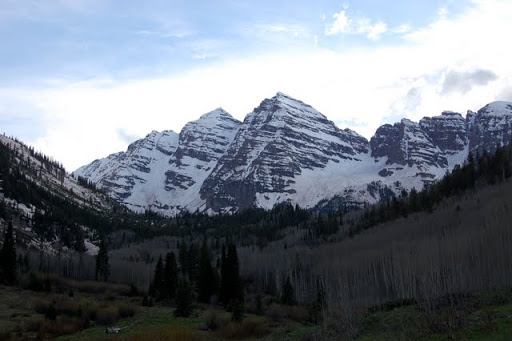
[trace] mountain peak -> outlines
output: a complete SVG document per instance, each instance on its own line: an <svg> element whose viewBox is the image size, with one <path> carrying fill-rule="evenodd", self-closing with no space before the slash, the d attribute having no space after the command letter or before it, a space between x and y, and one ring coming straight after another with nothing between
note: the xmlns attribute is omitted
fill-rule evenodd
<svg viewBox="0 0 512 341"><path fill-rule="evenodd" d="M200 118L195 121L189 122L185 127L193 125L198 125L203 126L207 128L213 128L219 125L223 122L230 121L228 122L235 121L239 123L239 121L234 118L227 112L223 109L219 107L219 108L213 110L207 113L203 114Z"/></svg>
<svg viewBox="0 0 512 341"><path fill-rule="evenodd" d="M489 114L493 116L500 116L505 115L509 116L512 115L512 102L500 101L496 101L488 104L479 110L478 113L484 115Z"/></svg>
<svg viewBox="0 0 512 341"><path fill-rule="evenodd" d="M200 118L200 119L204 118L213 117L232 117L230 114L221 107L219 107L207 113L203 114Z"/></svg>

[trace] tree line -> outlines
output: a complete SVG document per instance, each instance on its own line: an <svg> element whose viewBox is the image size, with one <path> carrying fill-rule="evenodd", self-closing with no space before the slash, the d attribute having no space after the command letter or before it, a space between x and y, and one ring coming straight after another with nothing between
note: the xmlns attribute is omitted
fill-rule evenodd
<svg viewBox="0 0 512 341"><path fill-rule="evenodd" d="M206 304L215 303L220 303L229 311L235 311L243 309L244 293L242 280L240 276L239 263L236 247L232 242L223 248L215 266L211 251L204 241L200 249L193 243L181 243L178 248L178 256L172 251L167 253L164 257L160 256L155 267L153 279L149 288L147 302L151 300L169 302L174 302L176 306L175 316L190 316L193 301Z"/></svg>

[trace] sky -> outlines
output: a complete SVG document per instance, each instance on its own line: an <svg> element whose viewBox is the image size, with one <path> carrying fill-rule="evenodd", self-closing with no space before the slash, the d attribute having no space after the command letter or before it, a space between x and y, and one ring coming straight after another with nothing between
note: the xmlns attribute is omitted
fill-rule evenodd
<svg viewBox="0 0 512 341"><path fill-rule="evenodd" d="M202 115L221 106L240 121L264 100L280 91L311 105L342 129L349 127L369 139L383 123L394 123L405 117L417 121L423 117L438 115L446 109L465 114L467 110L476 110L495 100L512 101L512 19L512 0L429 0L407 1L362 0L344 1L320 0L313 1L183 0L0 0L0 133L16 137L64 164L68 171L115 152L126 150L128 144L152 131L173 130L178 133L187 122L198 119Z"/></svg>

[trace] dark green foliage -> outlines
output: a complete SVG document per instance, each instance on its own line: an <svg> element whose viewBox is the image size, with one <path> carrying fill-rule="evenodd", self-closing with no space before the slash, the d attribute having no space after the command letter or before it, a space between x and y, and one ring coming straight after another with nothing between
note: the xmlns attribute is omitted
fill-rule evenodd
<svg viewBox="0 0 512 341"><path fill-rule="evenodd" d="M45 318L49 320L56 320L57 314L57 313L54 302L47 307L45 314Z"/></svg>
<svg viewBox="0 0 512 341"><path fill-rule="evenodd" d="M198 271L199 251L195 244L192 243L188 245L185 243L181 243L179 247L179 260L181 272L183 277L187 278L191 283L196 283L198 278Z"/></svg>
<svg viewBox="0 0 512 341"><path fill-rule="evenodd" d="M192 314L193 308L193 303L194 299L193 290L192 286L186 281L182 281L179 285L177 290L176 299L176 308L174 312L174 317L188 317Z"/></svg>
<svg viewBox="0 0 512 341"><path fill-rule="evenodd" d="M153 300L152 296L144 295L143 298L142 302L142 306L148 307L152 307L153 305Z"/></svg>
<svg viewBox="0 0 512 341"><path fill-rule="evenodd" d="M307 321L312 324L318 324L324 321L324 314L327 309L327 302L325 292L321 284L319 283L315 300L308 305L308 312Z"/></svg>
<svg viewBox="0 0 512 341"><path fill-rule="evenodd" d="M263 308L262 299L260 294L259 293L256 297L256 313L258 314L262 314L263 312Z"/></svg>
<svg viewBox="0 0 512 341"><path fill-rule="evenodd" d="M296 303L294 291L291 282L289 275L286 280L283 284L282 291L281 299L281 303L285 305L295 305Z"/></svg>
<svg viewBox="0 0 512 341"><path fill-rule="evenodd" d="M110 274L110 268L108 252L107 246L107 242L105 238L102 238L100 244L98 253L96 256L96 267L95 276L96 280L100 280L107 281Z"/></svg>
<svg viewBox="0 0 512 341"><path fill-rule="evenodd" d="M37 273L33 272L32 271L29 275L28 289L30 290L37 291L43 291L45 287L45 284L43 279L39 277Z"/></svg>
<svg viewBox="0 0 512 341"><path fill-rule="evenodd" d="M235 245L230 243L226 254L224 247L221 258L221 281L220 296L219 298L222 304L228 309L232 309L236 303L243 303L243 288L241 279L239 273L239 266L238 257Z"/></svg>
<svg viewBox="0 0 512 341"><path fill-rule="evenodd" d="M317 237L330 235L333 234L337 233L339 229L339 224L336 218L333 214L328 214L327 216L321 215L318 216L316 226L315 232Z"/></svg>
<svg viewBox="0 0 512 341"><path fill-rule="evenodd" d="M241 323L244 318L244 310L243 303L240 301L235 301L232 308L232 319L234 322Z"/></svg>
<svg viewBox="0 0 512 341"><path fill-rule="evenodd" d="M164 273L165 287L167 291L167 297L171 299L175 299L178 281L178 270L177 266L176 259L174 252L166 254L166 260L164 269Z"/></svg>
<svg viewBox="0 0 512 341"><path fill-rule="evenodd" d="M168 292L166 287L164 271L164 267L162 258L161 255L158 259L157 263L155 268L153 281L152 283L153 289L153 293L157 301L161 300L167 297Z"/></svg>
<svg viewBox="0 0 512 341"><path fill-rule="evenodd" d="M139 291L137 287L132 283L130 283L130 289L128 293L128 296L131 297L139 296Z"/></svg>
<svg viewBox="0 0 512 341"><path fill-rule="evenodd" d="M201 251L199 264L198 291L198 301L204 303L210 303L211 296L215 294L218 290L217 277L211 263L211 258L210 253L207 247L206 242L204 242Z"/></svg>
<svg viewBox="0 0 512 341"><path fill-rule="evenodd" d="M2 276L2 281L6 284L11 285L15 283L17 275L16 252L14 235L12 222L9 222L7 227L4 232L4 235L2 248L0 251L0 272Z"/></svg>
<svg viewBox="0 0 512 341"><path fill-rule="evenodd" d="M359 220L356 226L349 231L349 235L352 236L360 231L368 228L380 223L407 216L410 213L422 211L432 212L435 206L441 203L444 199L477 189L485 185L492 185L503 181L512 175L512 143L505 147L497 146L493 155L484 151L481 155L476 157L476 162L474 156L470 154L467 160L462 166L456 165L452 171L447 173L442 179L426 186L419 194L416 189L412 189L408 195L405 191L400 197L394 197L378 204L365 207L363 216Z"/></svg>

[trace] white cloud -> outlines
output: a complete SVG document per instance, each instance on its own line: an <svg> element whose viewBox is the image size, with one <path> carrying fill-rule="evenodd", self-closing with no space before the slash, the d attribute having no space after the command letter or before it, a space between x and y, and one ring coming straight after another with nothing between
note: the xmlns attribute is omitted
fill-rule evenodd
<svg viewBox="0 0 512 341"><path fill-rule="evenodd" d="M331 35L346 34L364 34L369 39L374 40L378 40L382 34L386 33L388 30L387 24L381 21L378 21L374 23L368 18L364 17L350 17L347 13L348 6L345 5L341 11L333 14L334 21L326 27L325 34L329 36Z"/></svg>
<svg viewBox="0 0 512 341"><path fill-rule="evenodd" d="M110 153L126 149L127 143L121 136L144 136L152 130L172 129L178 132L186 122L196 119L202 114L220 106L241 120L266 97L272 96L278 91L283 91L313 106L343 128L348 126L367 137L371 136L380 124L393 122L402 117L417 120L424 116L436 115L445 110L464 112L468 109L476 110L492 100L512 100L512 66L508 41L512 35L512 2L490 0L474 2L471 8L458 15L451 14L450 20L438 18L427 26L414 30L407 26L400 29L379 27L371 20L355 23L343 9L329 28L331 34L356 31L367 36L374 30L374 38L395 30L406 34L400 45L362 47L356 50L339 51L322 49L322 40L317 50L310 48L300 53L284 49L259 53L245 59L217 62L210 66L157 79L135 80L127 83L95 82L64 85L58 81L53 89L20 94L17 98L27 98L27 105L37 107L42 118L46 122L44 136L35 141L27 141L62 162L70 170ZM444 91L449 73L457 75L469 75L475 85L468 88L455 77L450 83L451 91ZM486 70L487 74L475 75L474 70Z"/></svg>

